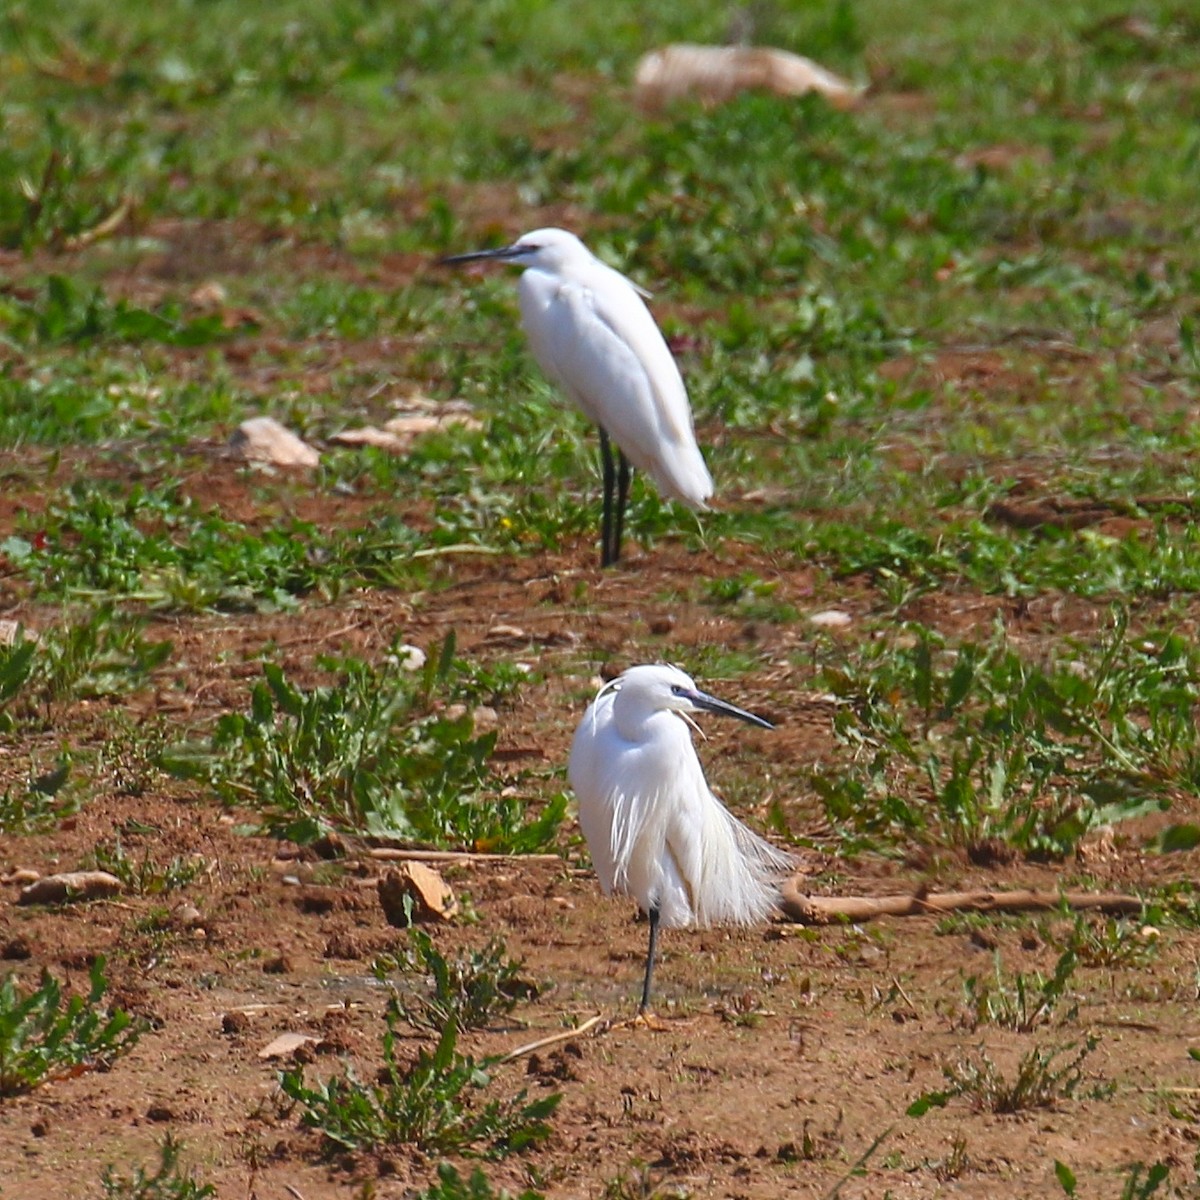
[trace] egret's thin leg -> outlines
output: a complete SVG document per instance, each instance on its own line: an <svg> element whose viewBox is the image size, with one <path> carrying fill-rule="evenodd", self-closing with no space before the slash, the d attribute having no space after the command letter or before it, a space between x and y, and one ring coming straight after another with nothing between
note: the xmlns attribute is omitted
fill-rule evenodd
<svg viewBox="0 0 1200 1200"><path fill-rule="evenodd" d="M615 516L615 532L613 543L612 559L614 563L619 559L623 540L623 522L628 499L632 469L631 465L623 452L618 451L617 502Z"/></svg>
<svg viewBox="0 0 1200 1200"><path fill-rule="evenodd" d="M612 542L613 518L613 508L616 474L609 437L602 427L599 432L602 453L604 490L603 497L602 538L602 568L607 567L615 561L619 550L619 541L614 554Z"/></svg>
<svg viewBox="0 0 1200 1200"><path fill-rule="evenodd" d="M649 941L642 997L639 1011L643 1013L648 1012L660 915L660 911L657 906L650 909L648 914L649 922Z"/></svg>

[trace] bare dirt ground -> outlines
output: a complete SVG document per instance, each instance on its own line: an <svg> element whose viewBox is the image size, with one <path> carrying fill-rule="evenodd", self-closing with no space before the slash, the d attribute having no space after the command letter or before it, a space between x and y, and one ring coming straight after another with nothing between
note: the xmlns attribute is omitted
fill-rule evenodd
<svg viewBox="0 0 1200 1200"><path fill-rule="evenodd" d="M462 1038L471 1054L502 1052L603 1014L607 1020L584 1035L497 1069L493 1090L563 1093L545 1146L486 1166L492 1182L517 1191L531 1184L551 1196L1029 1197L1062 1195L1052 1164L1070 1164L1084 1196L1119 1196L1128 1163L1163 1161L1191 1177L1200 1089L1187 1046L1195 1044L1200 935L1167 927L1138 965L1081 967L1074 982L1079 1016L1038 1032L1039 1046L1100 1038L1074 1099L1008 1116L978 1111L966 1095L915 1119L904 1110L981 1045L1009 1075L1036 1038L966 1022L962 977L989 975L998 949L1008 970L1052 970L1062 915L944 923L921 917L846 927L667 932L658 974L660 1031L631 1027L646 935L628 900L604 900L575 843L557 861L499 860L447 867L444 873L475 916L434 931L443 953L500 935L540 990L507 1024ZM151 1161L165 1130L184 1139L187 1162L225 1198L401 1196L432 1181L434 1163L408 1151L328 1159L277 1093L278 1063L259 1054L280 1032L310 1033L308 1078L328 1077L347 1059L367 1078L378 1063L384 992L369 970L372 956L405 943L385 921L375 891L380 862L358 853L335 869L284 844L235 832L238 817L180 784L142 796L99 796L53 834L10 840L0 850L2 870L71 868L118 828L129 856L203 855L210 869L179 893L49 908L16 907L16 886L0 891L0 969L30 983L44 967L84 989L88 963L106 954L114 1001L151 1023L136 1049L107 1069L55 1081L0 1105L0 1195L13 1200L98 1196L101 1167ZM165 623L185 684L133 702L189 725L243 703L268 643L300 680L318 651L377 655L401 629L406 640L432 647L452 627L462 652L486 659L498 625L517 626L546 679L499 713L499 752L519 770L563 767L582 683L554 669L585 646L615 664L676 656L687 645L753 643L767 665L729 697L780 721L774 734L711 727L702 754L718 791L724 774L756 764L763 809L775 795L809 808L815 845L822 845L819 806L805 798L805 773L829 744L831 715L789 657L809 634L802 628L740 621L675 598L698 565L681 549L663 544L601 577L589 543L568 554L452 565L440 586L419 598L362 592L288 616L209 616ZM879 894L934 888L1044 886L1085 877L1089 887L1142 887L1184 874L1187 856L1144 856L1138 849L1144 830L1125 831L1082 863L975 866L947 852L908 862L804 853L817 892ZM1021 608L985 596L923 597L919 619L952 632L1002 615L1015 633L1033 639L1091 626L1100 612L1076 600ZM858 617L876 602L865 585L820 583L804 566L757 561L745 550L719 550L704 569L733 574L748 567L780 583L777 598L809 611L835 604ZM111 712L99 702L69 719L103 740ZM201 916L146 932L146 916L187 903ZM36 626L54 615L14 595L3 614ZM206 481L228 504L241 484L231 467ZM341 520L331 500L307 497L310 519ZM413 1033L399 1051L410 1058L429 1037Z"/></svg>

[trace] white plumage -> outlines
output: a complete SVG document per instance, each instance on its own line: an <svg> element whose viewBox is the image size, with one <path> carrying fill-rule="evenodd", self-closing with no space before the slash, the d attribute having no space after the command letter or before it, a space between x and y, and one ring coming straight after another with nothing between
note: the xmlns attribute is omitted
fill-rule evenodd
<svg viewBox="0 0 1200 1200"><path fill-rule="evenodd" d="M642 1002L647 1008L658 925L754 924L767 918L776 904L779 883L795 868L792 857L769 844L736 819L710 791L683 714L696 711L720 712L771 729L769 722L698 690L693 680L674 666L656 665L633 667L601 689L576 731L567 772L578 801L580 823L604 892L632 895L650 918L650 940Z"/></svg>
<svg viewBox="0 0 1200 1200"><path fill-rule="evenodd" d="M712 480L696 442L692 416L684 383L666 342L634 284L595 257L576 236L562 229L550 228L528 232L507 248L451 256L444 263L462 263L488 259L510 261L525 268L518 285L522 322L535 357L549 378L600 428L605 480L602 566L619 559L630 463L650 476L664 496L702 510L713 493ZM620 462L614 470L608 438L617 443Z"/></svg>

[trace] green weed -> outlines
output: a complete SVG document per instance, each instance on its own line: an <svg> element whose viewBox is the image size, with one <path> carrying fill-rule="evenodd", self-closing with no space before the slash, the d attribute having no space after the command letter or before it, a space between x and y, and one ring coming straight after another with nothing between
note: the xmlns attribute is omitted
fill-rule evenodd
<svg viewBox="0 0 1200 1200"><path fill-rule="evenodd" d="M13 1095L30 1090L45 1082L86 1070L106 1069L116 1058L134 1048L143 1028L126 1011L99 1007L109 985L103 972L104 958L99 956L90 970L90 989L86 997L76 993L64 1005L61 985L45 971L37 988L27 991L20 988L13 973L0 980L0 1096Z"/></svg>
<svg viewBox="0 0 1200 1200"><path fill-rule="evenodd" d="M974 1029L983 1024L992 1024L1021 1033L1030 1033L1049 1019L1064 996L1077 966L1075 953L1068 949L1062 953L1051 976L1045 977L1035 971L1030 977L1018 971L1010 978L1003 974L998 953L995 958L993 979L982 979L973 975L966 978L963 984L965 1001L970 1023Z"/></svg>
<svg viewBox="0 0 1200 1200"><path fill-rule="evenodd" d="M972 854L988 854L993 841L1027 855L1059 857L1071 851L1091 826L1167 806L1175 788L1188 787L1200 763L1200 744L1189 715L1197 694L1197 666L1183 639L1175 635L1133 643L1121 610L1098 646L1078 649L1087 661L1063 658L1044 665L1024 659L998 630L989 644L965 643L952 650L929 629L911 626L899 644L879 642L823 670L823 683L845 703L835 719L835 731L857 758L853 771L822 774L814 781L832 819L861 833L931 834L962 845Z"/></svg>
<svg viewBox="0 0 1200 1200"><path fill-rule="evenodd" d="M0 831L9 834L28 833L43 829L75 810L76 802L59 794L70 777L71 762L69 755L64 755L53 769L45 772L31 773L25 784L8 786L0 797Z"/></svg>
<svg viewBox="0 0 1200 1200"><path fill-rule="evenodd" d="M396 970L429 978L433 985L432 996L418 996L412 1001L397 992L393 1001L397 1015L414 1027L441 1030L451 1021L461 1030L485 1028L499 1017L512 1011L522 996L530 993L531 985L521 978L522 962L507 958L503 941L494 937L480 950L460 951L450 960L440 953L426 931L413 927L408 930L409 947L396 953L377 956L371 967L377 979L386 980Z"/></svg>
<svg viewBox="0 0 1200 1200"><path fill-rule="evenodd" d="M1064 932L1045 924L1042 931L1047 941L1060 949L1064 959L1069 955L1082 966L1093 968L1117 969L1142 966L1153 958L1158 948L1158 938L1144 936L1139 922L1109 918L1097 920L1078 912Z"/></svg>
<svg viewBox="0 0 1200 1200"><path fill-rule="evenodd" d="M159 1148L159 1161L152 1174L144 1166L138 1163L130 1174L121 1173L111 1164L103 1169L101 1180L105 1200L204 1200L217 1195L215 1185L198 1182L194 1170L183 1171L179 1161L183 1146L169 1131L164 1137Z"/></svg>
<svg viewBox="0 0 1200 1200"><path fill-rule="evenodd" d="M184 858L177 856L164 864L157 863L147 850L136 860L126 852L118 833L111 845L99 843L88 857L90 867L108 872L121 880L127 890L142 896L160 896L187 886L210 870L212 864L200 855Z"/></svg>
<svg viewBox="0 0 1200 1200"><path fill-rule="evenodd" d="M302 1123L321 1132L330 1147L361 1150L409 1144L428 1153L479 1153L498 1158L544 1140L550 1132L545 1120L554 1112L561 1097L557 1094L527 1102L524 1089L510 1100L470 1104L470 1093L488 1086L497 1058L478 1061L457 1052L457 1028L452 1020L444 1027L434 1052L419 1051L416 1061L405 1068L395 1060L395 1026L399 1015L389 1009L383 1044L384 1066L375 1085L359 1082L351 1071L310 1088L304 1084L302 1067L282 1073L280 1082L283 1094L301 1106Z"/></svg>
<svg viewBox="0 0 1200 1200"><path fill-rule="evenodd" d="M1054 1107L1060 1100L1073 1098L1084 1080L1082 1064L1099 1042L1090 1034L1081 1044L1071 1043L1048 1051L1036 1046L1022 1056L1013 1077L1007 1078L988 1055L981 1051L977 1058L964 1060L943 1069L949 1086L945 1090L924 1094L908 1108L908 1116L920 1117L931 1107L942 1107L953 1097L966 1096L977 1111L1010 1114L1038 1108Z"/></svg>
<svg viewBox="0 0 1200 1200"><path fill-rule="evenodd" d="M465 1181L452 1164L443 1162L438 1164L437 1173L438 1181L425 1190L414 1195L414 1200L543 1200L543 1194L527 1188L514 1198L505 1190L496 1192L480 1167L476 1166Z"/></svg>
<svg viewBox="0 0 1200 1200"><path fill-rule="evenodd" d="M475 737L470 712L452 718L431 703L435 686L455 696L454 679L465 672L465 694L515 686L515 677L486 683L455 659L452 635L419 675L405 669L395 651L378 668L358 659L322 659L319 666L340 676L337 683L305 690L290 683L277 665L263 665L263 680L254 686L248 713L228 713L219 720L209 747L182 745L164 755L164 766L174 774L206 782L226 804L261 810L271 831L307 843L331 827L429 842L520 853L543 847L552 840L565 812L565 797L553 799L538 818L528 821L522 800L501 796L487 765L497 737L494 732Z"/></svg>
<svg viewBox="0 0 1200 1200"><path fill-rule="evenodd" d="M36 640L22 637L10 646L0 647L0 730L39 720L49 724L54 706L78 699L117 696L146 686L152 674L170 657L173 647L169 640L152 641L141 637L142 623L118 617L111 605L101 605L84 621L44 630Z"/></svg>

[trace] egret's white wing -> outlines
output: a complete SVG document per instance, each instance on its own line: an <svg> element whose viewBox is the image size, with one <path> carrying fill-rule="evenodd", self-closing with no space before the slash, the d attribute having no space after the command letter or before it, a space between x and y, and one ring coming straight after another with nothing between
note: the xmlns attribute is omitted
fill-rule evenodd
<svg viewBox="0 0 1200 1200"><path fill-rule="evenodd" d="M635 466L651 476L664 494L701 509L712 493L712 481L696 443L686 392L676 364L649 311L623 276L596 262L583 279L567 282L531 268L524 273L519 287L523 320L535 356L551 379L558 383L591 420L605 429Z"/></svg>

